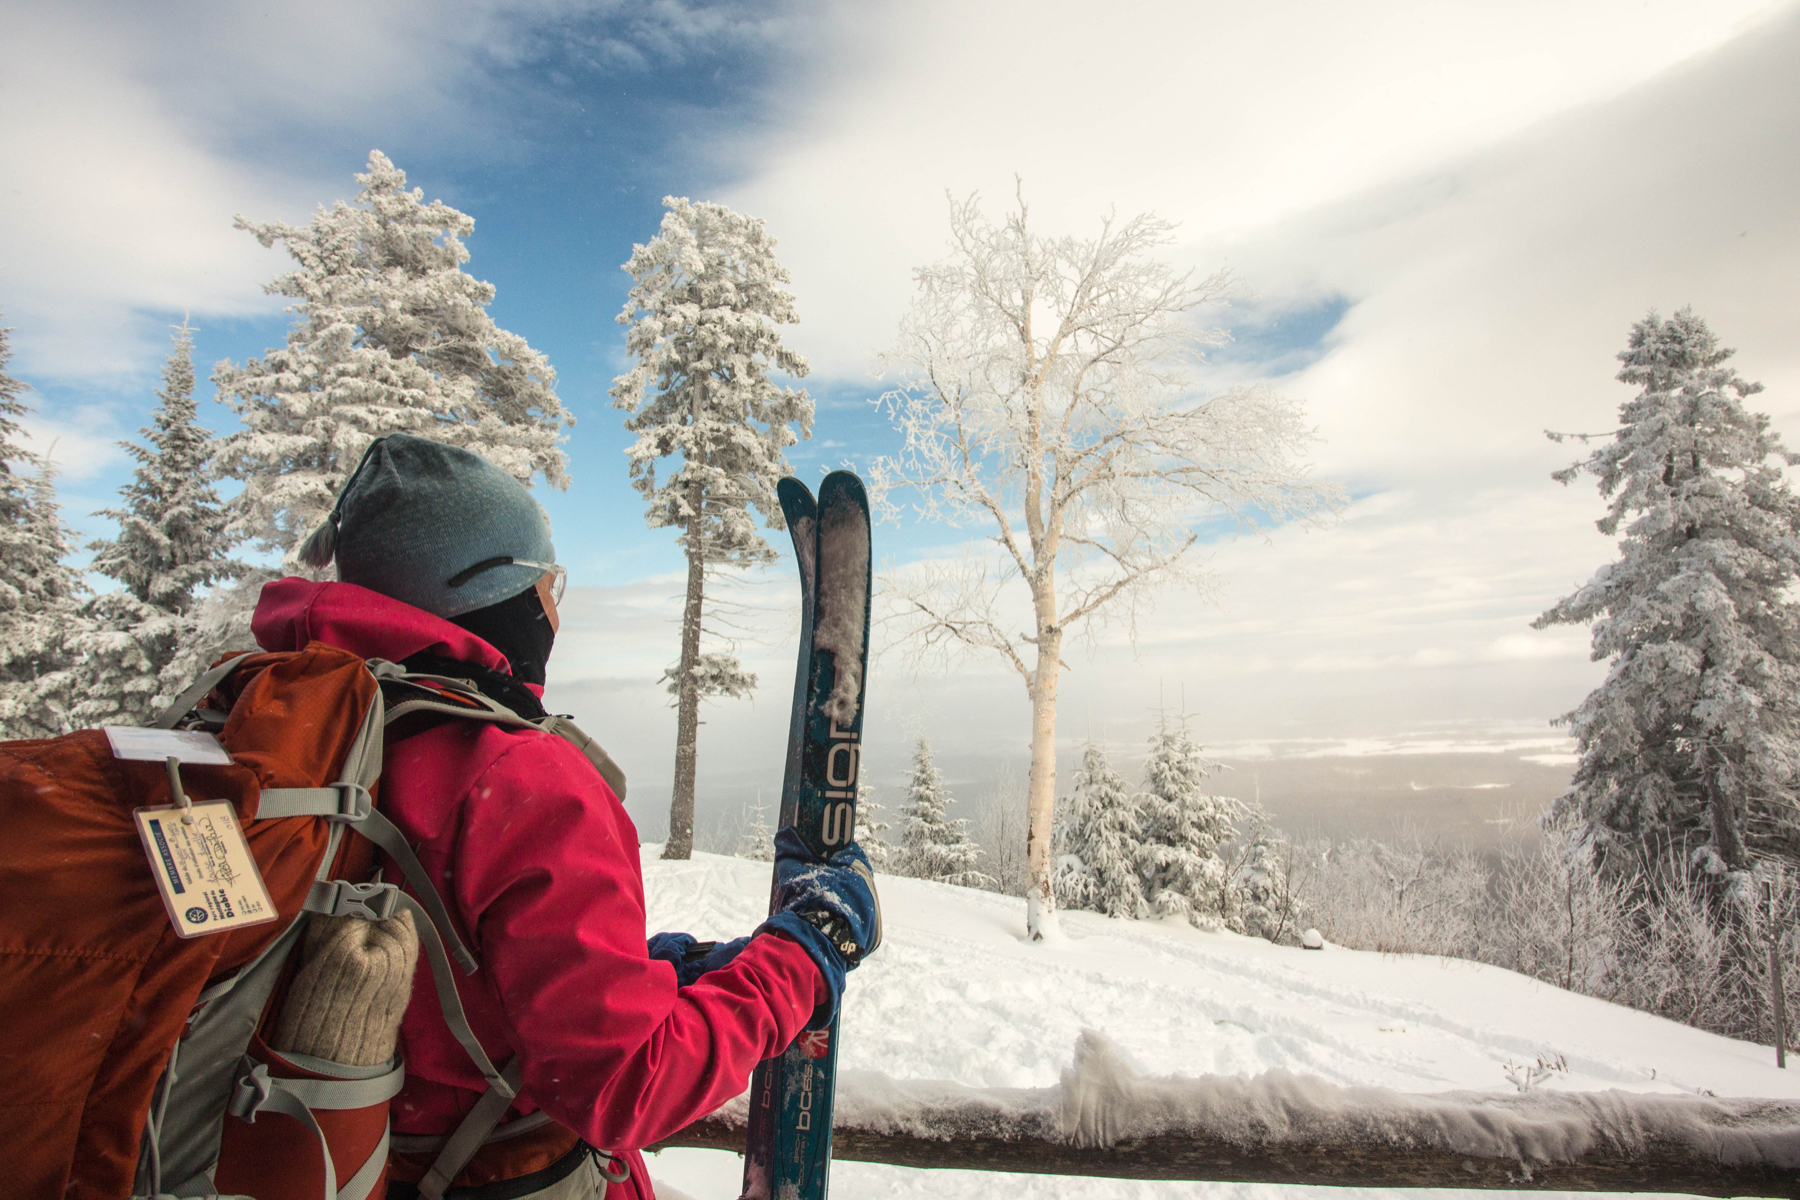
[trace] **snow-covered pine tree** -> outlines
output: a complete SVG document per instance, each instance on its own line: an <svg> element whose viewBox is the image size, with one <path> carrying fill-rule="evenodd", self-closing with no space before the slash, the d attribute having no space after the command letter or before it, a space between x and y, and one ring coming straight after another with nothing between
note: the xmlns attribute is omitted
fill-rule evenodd
<svg viewBox="0 0 1800 1200"><path fill-rule="evenodd" d="M967 820L947 818L947 809L951 799L926 738L921 734L916 743L912 769L908 780L906 802L898 811L903 839L893 867L897 874L970 887L983 887L988 878L974 868L982 853L979 845L967 836Z"/></svg>
<svg viewBox="0 0 1800 1200"><path fill-rule="evenodd" d="M121 443L139 464L130 482L119 490L124 506L99 513L118 522L118 537L89 544L95 555L91 568L124 586L91 598L84 611L90 623L80 640L82 693L71 714L77 726L146 724L156 716L162 674L173 659L182 634L191 627L197 592L241 573L242 565L230 560L226 518L208 472L212 448L209 432L197 426L191 329L185 320L176 330L151 425L141 431L147 444Z"/></svg>
<svg viewBox="0 0 1800 1200"><path fill-rule="evenodd" d="M357 201L319 209L307 226L236 221L266 247L281 242L299 266L264 287L291 300L296 319L285 344L241 365L222 361L212 375L220 397L238 415L245 428L222 439L215 460L219 476L243 481L243 491L229 502L230 532L281 558L284 570L300 570L295 550L329 512L345 479L374 439L401 430L474 450L527 483L536 472L557 488L567 486L566 459L558 444L562 427L573 423L555 392L555 370L523 338L497 327L487 310L496 289L462 270L474 219L440 201L429 202L381 152L372 150ZM247 573L238 587L220 589L197 616L198 629L170 671L179 676L209 661L222 640L242 640L259 587L272 573Z"/></svg>
<svg viewBox="0 0 1800 1200"><path fill-rule="evenodd" d="M1113 917L1140 918L1148 913L1141 882L1142 851L1139 804L1098 744L1088 743L1081 766L1076 775L1074 792L1061 803L1062 812L1056 831L1056 897L1066 907L1102 912Z"/></svg>
<svg viewBox="0 0 1800 1200"><path fill-rule="evenodd" d="M637 247L624 267L635 283L617 323L629 326L626 351L638 360L633 370L616 378L611 394L638 440L629 450L632 485L649 501L646 517L650 528L678 528L688 567L679 662L666 674L676 694L678 729L666 858L688 858L692 850L699 700L704 696L747 696L756 683L731 654L701 651L705 585L711 571L770 563L777 554L758 533L749 509L756 508L769 528L783 527L775 485L788 470L783 451L810 433L814 405L804 391L779 386L770 379L772 369L798 378L809 371L805 358L783 346L779 326L799 320L764 222L715 204L670 196L657 238ZM678 455L681 463L658 479L657 460Z"/></svg>
<svg viewBox="0 0 1800 1200"><path fill-rule="evenodd" d="M10 360L10 328L0 326L0 738L49 736L66 731L69 696L67 637L80 627L74 615L82 587L78 575L63 562L70 548L55 497L52 465L23 445L21 421L31 410L24 400L27 385L5 372Z"/></svg>
<svg viewBox="0 0 1800 1200"><path fill-rule="evenodd" d="M1242 850L1231 880L1231 910L1225 914L1227 926L1237 932L1279 943L1296 941L1302 927L1302 906L1290 878L1291 847L1260 805L1250 807L1244 819L1247 827L1242 837Z"/></svg>
<svg viewBox="0 0 1800 1200"><path fill-rule="evenodd" d="M0 738L53 737L73 730L71 710L82 689L77 670L78 646L86 627L79 608L87 586L66 560L73 547L54 490L55 466L44 457L26 486L27 499L17 524L0 529L0 592L13 603L0 622Z"/></svg>
<svg viewBox="0 0 1800 1200"><path fill-rule="evenodd" d="M1233 798L1208 794L1204 779L1219 766L1205 757L1185 725L1171 726L1165 718L1150 739L1150 751L1145 766L1145 791L1138 799L1142 841L1141 858L1144 898L1158 915L1184 917L1196 924L1216 927L1226 919L1230 878L1219 849L1234 836L1243 806Z"/></svg>
<svg viewBox="0 0 1800 1200"><path fill-rule="evenodd" d="M0 326L0 529L18 524L30 501L31 492L27 473L39 465L39 458L22 444L21 419L31 411L23 399L28 386L5 372L11 358L10 327ZM11 611L15 604L11 593L0 591L0 612ZM4 569L4 560L0 560L0 569Z"/></svg>
<svg viewBox="0 0 1800 1200"><path fill-rule="evenodd" d="M774 859L773 831L768 820L768 810L759 793L757 802L745 810L746 822L733 852L734 856L755 861L770 862Z"/></svg>
<svg viewBox="0 0 1800 1200"><path fill-rule="evenodd" d="M1752 859L1766 855L1800 863L1800 608L1791 597L1800 563L1800 507L1781 470L1800 460L1745 400L1762 389L1723 364L1729 356L1702 319L1685 308L1666 321L1653 312L1633 326L1617 379L1640 390L1621 406L1619 428L1592 454L1555 475L1561 483L1591 473L1609 504L1597 527L1608 535L1622 532L1619 560L1603 565L1586 585L1548 609L1533 625L1592 622L1592 657L1612 662L1606 680L1565 717L1579 743L1580 763L1555 812L1580 819L1604 869L1654 878L1674 856L1693 864L1726 895L1749 902Z"/></svg>
<svg viewBox="0 0 1800 1200"><path fill-rule="evenodd" d="M853 837L869 858L872 867L876 872L888 873L893 872L897 849L882 836L892 827L880 818L885 808L874 800L872 786L864 779L858 779L855 824Z"/></svg>

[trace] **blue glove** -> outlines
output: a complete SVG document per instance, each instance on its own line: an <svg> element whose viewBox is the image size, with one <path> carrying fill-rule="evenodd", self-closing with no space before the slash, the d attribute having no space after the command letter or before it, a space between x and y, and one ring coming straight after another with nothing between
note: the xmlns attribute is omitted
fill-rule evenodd
<svg viewBox="0 0 1800 1200"><path fill-rule="evenodd" d="M665 933L654 934L647 942L647 951L650 958L668 962L676 969L678 985L684 987L693 984L702 975L727 965L749 942L749 936L726 942L702 942L685 933Z"/></svg>
<svg viewBox="0 0 1800 1200"><path fill-rule="evenodd" d="M847 973L880 944L881 918L872 872L865 853L852 841L824 861L813 854L790 826L775 834L775 902L782 908L756 931L780 931L799 943L814 960L829 987L830 999L816 1010L807 1028L825 1028L836 1016Z"/></svg>

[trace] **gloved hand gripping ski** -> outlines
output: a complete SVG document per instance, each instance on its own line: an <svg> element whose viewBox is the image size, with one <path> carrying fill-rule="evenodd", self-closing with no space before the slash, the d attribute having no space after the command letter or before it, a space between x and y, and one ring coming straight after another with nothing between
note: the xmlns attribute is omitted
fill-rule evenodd
<svg viewBox="0 0 1800 1200"><path fill-rule="evenodd" d="M867 855L852 841L824 861L810 851L792 828L776 833L775 896L783 911L771 917L756 932L780 931L801 944L817 964L830 989L830 1001L817 1009L807 1029L826 1029L836 1017L847 973L879 945L881 933L880 909Z"/></svg>

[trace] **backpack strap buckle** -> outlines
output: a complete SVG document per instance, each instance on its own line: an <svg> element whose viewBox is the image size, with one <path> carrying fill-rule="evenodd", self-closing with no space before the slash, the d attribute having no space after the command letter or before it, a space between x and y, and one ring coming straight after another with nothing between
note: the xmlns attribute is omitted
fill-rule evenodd
<svg viewBox="0 0 1800 1200"><path fill-rule="evenodd" d="M338 782L328 786L339 793L339 804L336 815L340 819L354 823L364 821L374 810L374 801L370 789L362 784L351 782Z"/></svg>
<svg viewBox="0 0 1800 1200"><path fill-rule="evenodd" d="M250 1123L254 1123L256 1115L268 1106L275 1088L266 1064L245 1062L251 1068L247 1073L240 1075L234 1087L228 1106L229 1114Z"/></svg>
<svg viewBox="0 0 1800 1200"><path fill-rule="evenodd" d="M354 916L369 920L388 920L400 908L399 885L389 882L356 883L344 880L323 880L314 882L302 907L307 911L333 917Z"/></svg>

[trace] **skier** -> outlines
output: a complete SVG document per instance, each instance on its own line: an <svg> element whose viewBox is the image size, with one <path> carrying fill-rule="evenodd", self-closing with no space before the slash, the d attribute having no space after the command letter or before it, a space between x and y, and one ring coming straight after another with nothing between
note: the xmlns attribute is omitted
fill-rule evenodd
<svg viewBox="0 0 1800 1200"><path fill-rule="evenodd" d="M776 836L779 911L749 936L708 948L683 933L645 938L645 905L635 829L621 802L579 749L552 733L449 720L388 744L380 805L412 843L481 964L477 974L456 980L471 1027L495 1063L517 1056L523 1084L507 1118L454 1181L458 1197L650 1198L653 1194L639 1151L743 1092L755 1063L783 1051L804 1028L826 1025L878 919L863 852L852 843L823 863L787 829ZM336 557L338 583L285 578L264 587L252 626L266 650L298 650L314 640L420 671L459 677L527 719L545 716L540 700L564 576L555 561L547 519L522 484L478 455L405 433L375 441L344 487L329 519L303 548L302 559L319 568ZM442 1143L480 1099L485 1083L446 1025L426 971L419 972L399 1030L406 1085L394 1101L389 1196L401 1200L443 1187L425 1176Z"/></svg>

